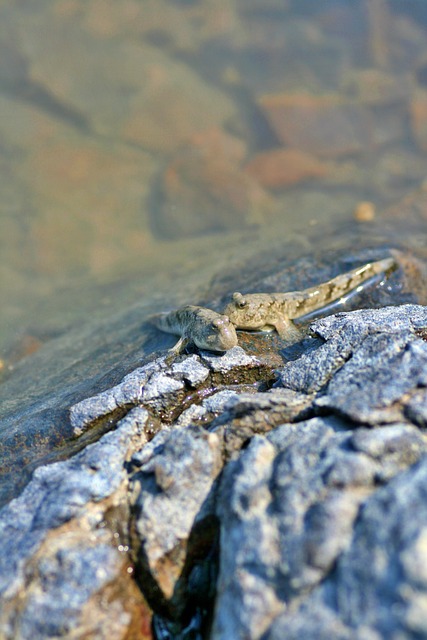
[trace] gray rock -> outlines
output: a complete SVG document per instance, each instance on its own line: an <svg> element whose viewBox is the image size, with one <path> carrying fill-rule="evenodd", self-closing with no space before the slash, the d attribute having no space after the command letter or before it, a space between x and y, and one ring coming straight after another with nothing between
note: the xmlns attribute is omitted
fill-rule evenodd
<svg viewBox="0 0 427 640"><path fill-rule="evenodd" d="M41 638L63 637L84 626L93 637L108 638L108 632L114 634L127 629L131 619L130 614L113 602L111 614L97 615L96 607L92 607L92 621L85 620L81 609L98 593L102 593L110 581L116 579L123 567L123 562L118 551L95 535L91 545L84 545L80 539L70 542L63 548L57 549L55 554L43 557L38 564L38 577L37 584L32 583L22 608L13 622L11 637L31 640ZM110 619L113 610L115 621L111 624Z"/></svg>
<svg viewBox="0 0 427 640"><path fill-rule="evenodd" d="M212 420L215 416L224 412L229 405L238 400L240 395L236 390L228 389L224 389L204 398L200 405L192 404L189 408L182 412L176 421L174 426L189 426L192 424L203 424L206 426L207 422Z"/></svg>
<svg viewBox="0 0 427 640"><path fill-rule="evenodd" d="M330 339L333 335L344 330L348 335L357 339L357 336L364 337L372 333L385 333L398 334L406 330L414 332L427 326L427 307L419 305L408 304L397 306L389 306L379 309L363 309L346 313L340 313L318 320L310 327L312 332L326 340Z"/></svg>
<svg viewBox="0 0 427 640"><path fill-rule="evenodd" d="M169 376L161 372L153 374L146 386L142 390L142 402L149 404L150 401L162 399L164 401L165 396L175 393L184 389L184 383Z"/></svg>
<svg viewBox="0 0 427 640"><path fill-rule="evenodd" d="M248 427L263 426L262 431L267 431L281 423L300 418L304 412L312 403L313 397L287 389L275 388L265 392L242 392L231 398L223 408L225 412L224 416L216 423L227 422L234 422L238 425Z"/></svg>
<svg viewBox="0 0 427 640"><path fill-rule="evenodd" d="M286 616L286 611L312 592L316 592L343 553L352 548L353 527L361 507L376 488L378 482L386 481L420 459L427 451L425 440L414 428L401 425L382 428L382 437L375 443L366 430L353 432L343 430L343 423L330 419L314 418L305 422L281 425L266 437L255 436L239 457L225 468L219 492L217 512L221 522L220 571L212 637L216 639L233 637L260 638L279 615ZM388 470L386 479L381 475L384 463Z"/></svg>
<svg viewBox="0 0 427 640"><path fill-rule="evenodd" d="M39 467L24 492L0 511L0 533L2 540L2 552L0 556L0 635L5 638L45 638L62 635L73 629L87 626L99 638L109 638L108 633L117 628L117 637L126 630L133 616L126 611L125 597L131 586L131 575L122 581L123 565L128 562L117 543L127 526L105 525L107 513L115 510L127 519L126 509L127 476L125 465L133 440L145 441L144 424L149 414L140 408L120 422L116 430L107 434L69 460ZM92 620L85 620L85 606L115 579L122 582L123 591L112 595L111 605L118 615L114 626L101 605L90 605Z"/></svg>
<svg viewBox="0 0 427 640"><path fill-rule="evenodd" d="M417 428L407 425L398 424L376 429L368 429L360 428L355 430L350 440L351 446L358 451L364 452L372 458L381 460L381 466L376 470L375 479L380 482L386 482L400 470L404 469L418 461L420 453L425 445L425 439L422 433Z"/></svg>
<svg viewBox="0 0 427 640"><path fill-rule="evenodd" d="M214 394L204 399L202 404L208 412L215 413L221 413L227 410L227 408L234 405L239 399L242 394L232 389L225 389Z"/></svg>
<svg viewBox="0 0 427 640"><path fill-rule="evenodd" d="M266 434L282 423L301 419L313 412L309 410L313 402L313 396L298 393L288 389L276 388L265 392L247 392L239 393L237 397L231 398L224 408L224 412L214 420L209 429L214 432L221 433L224 441L224 453L227 459L238 456L242 447L254 434Z"/></svg>
<svg viewBox="0 0 427 640"><path fill-rule="evenodd" d="M281 382L285 387L308 393L320 390L349 359L368 335L382 333L391 335L390 340L393 341L393 336L399 335L403 332L414 334L417 329L427 326L427 313L426 308L418 305L402 305L398 307L388 307L381 309L364 309L347 313L339 313L314 322L310 327L311 333L325 340L325 344L314 343L311 349L296 360L286 364L280 375Z"/></svg>
<svg viewBox="0 0 427 640"><path fill-rule="evenodd" d="M368 455L373 458L384 458L384 456L397 457L401 457L403 451L406 451L409 455L411 451L418 452L419 448L425 442L422 433L414 427L406 425L397 424L395 425L373 430L366 428L359 428L352 433L350 440L351 445L356 451L360 451Z"/></svg>
<svg viewBox="0 0 427 640"><path fill-rule="evenodd" d="M416 390L410 399L405 404L405 408L404 412L408 419L415 424L423 428L427 427L427 390L423 389L421 390Z"/></svg>
<svg viewBox="0 0 427 640"><path fill-rule="evenodd" d="M141 406L137 406L130 410L117 424L117 428L124 431L131 430L129 431L138 437L138 441L140 445L147 440L147 423L149 419L149 415L146 409Z"/></svg>
<svg viewBox="0 0 427 640"><path fill-rule="evenodd" d="M119 429L106 435L97 443L90 446L70 460L40 467L23 493L0 511L0 529L4 547L6 552L1 554L0 589L7 589L10 594L10 578L14 575L14 581L20 580L17 568L50 529L58 527L71 519L81 514L89 502L102 500L115 492L126 477L123 465L129 446L129 441L132 431L126 424L123 430Z"/></svg>
<svg viewBox="0 0 427 640"><path fill-rule="evenodd" d="M287 363L280 372L280 383L286 388L299 392L312 393L318 391L328 383L331 378L343 365L350 357L355 346L361 342L362 338L358 335L351 339L338 333L331 335L330 339L324 344L319 345L316 341L317 348L310 349L307 353L303 353L297 360Z"/></svg>
<svg viewBox="0 0 427 640"><path fill-rule="evenodd" d="M248 368L259 367L260 361L256 357L247 355L245 351L240 346L235 346L221 356L213 355L208 352L202 352L202 359L209 367L213 372L220 373L227 373L237 367L244 367Z"/></svg>
<svg viewBox="0 0 427 640"><path fill-rule="evenodd" d="M180 427L187 427L193 424L198 424L199 422L204 420L208 413L206 408L202 405L192 404L189 408L183 411L177 419L174 425Z"/></svg>
<svg viewBox="0 0 427 640"><path fill-rule="evenodd" d="M191 427L170 431L165 438L161 432L152 442L149 455L143 450L143 459L136 460L141 464L140 469L134 476L132 482L131 502L134 514L134 526L140 569L151 597L156 597L171 615L178 616L185 608L188 575L198 548L202 544L208 548L209 530L203 532L203 522L214 514L214 489L215 481L222 468L221 441L217 435L209 433L199 427Z"/></svg>
<svg viewBox="0 0 427 640"><path fill-rule="evenodd" d="M218 515L221 521L221 535L220 546L221 550L220 567L212 637L219 638L259 637L272 621L283 609L285 605L275 588L274 580L280 561L280 554L277 528L273 519L264 517L272 501L269 486L275 454L274 446L265 439L256 436L239 460L227 466L221 488ZM257 569L258 565L263 575L259 575Z"/></svg>
<svg viewBox="0 0 427 640"><path fill-rule="evenodd" d="M209 369L202 365L200 358L196 355L192 355L179 362L174 363L171 368L173 374L177 373L182 374L182 378L191 385L195 387L200 386L207 378L209 374Z"/></svg>
<svg viewBox="0 0 427 640"><path fill-rule="evenodd" d="M134 467L139 468L163 450L166 441L169 437L174 427L167 426L163 426L163 428L144 446L140 449L138 449L132 454L130 462Z"/></svg>
<svg viewBox="0 0 427 640"><path fill-rule="evenodd" d="M311 327L311 332L327 341L322 344L316 342L300 357L284 366L280 374L280 384L290 389L306 393L319 392L314 404L318 411L329 411L348 418L356 423L375 424L392 423L418 413L422 422L422 403L414 399L407 410L408 394L412 395L418 387L427 385L427 344L415 333L427 324L426 308L415 305L404 305L377 310L362 310L333 316L315 322Z"/></svg>
<svg viewBox="0 0 427 640"><path fill-rule="evenodd" d="M79 441L96 433L100 423L112 430L67 461L41 466L23 493L0 512L0 529L4 552L0 557L0 631L7 640L17 637L49 637L86 631L94 637L119 638L128 633L138 615L147 623L150 617L142 592L156 611L156 628L174 629L175 634L204 626L215 578L217 536L220 531L219 574L211 638L307 638L389 638L393 627L410 637L424 634L423 526L423 483L427 444L419 427L425 424L425 388L427 384L427 345L420 337L427 321L424 307L406 306L341 314L313 323L314 338L306 339L277 373L278 383L270 390L271 371L261 357L248 356L239 346L220 356L208 354L181 356L170 366L161 357L123 376L110 388L71 406L71 425ZM400 598L403 602L386 622L385 613ZM366 593L371 599L366 620L364 614ZM132 580L134 562L138 583ZM170 618L162 627L161 616ZM136 596L137 606L128 605Z"/></svg>
<svg viewBox="0 0 427 640"><path fill-rule="evenodd" d="M399 403L410 391L427 382L427 344L406 330L398 335L379 333L368 336L359 347L353 352L351 360L345 364L329 384L325 395L316 401L317 406L330 409L347 416L356 422L372 424L397 421L402 417L402 408Z"/></svg>
<svg viewBox="0 0 427 640"><path fill-rule="evenodd" d="M159 372L165 367L163 358L159 358L143 367L136 369L129 374L116 386L101 393L83 400L70 408L70 421L75 435L79 436L98 420L113 413L120 408L125 409L140 402L144 393L149 399L159 396ZM168 393L172 392L177 388L181 389L182 385L177 384L176 386L169 384L170 380L166 379Z"/></svg>
<svg viewBox="0 0 427 640"><path fill-rule="evenodd" d="M357 630L350 630L333 611L326 608L317 608L314 603L314 597L311 601L312 608L309 615L305 619L299 612L295 615L280 615L274 622L268 631L262 636L262 640L293 640L310 639L315 638L319 640L381 640L381 636L368 627L362 626Z"/></svg>
<svg viewBox="0 0 427 640"><path fill-rule="evenodd" d="M427 457L419 463L395 478L386 486L373 493L367 500L355 526L352 544L338 559L335 572L329 576L320 588L306 599L295 611L282 614L264 637L273 640L283 637L294 639L311 636L312 630L317 629L316 637L326 638L328 633L330 638L422 638L427 634L426 599L427 584L426 561L427 497Z"/></svg>
<svg viewBox="0 0 427 640"><path fill-rule="evenodd" d="M140 404L146 408L155 416L170 422L180 415L185 395L207 383L209 376L212 384L227 383L227 378L240 373L240 379L244 381L246 376L256 376L262 365L258 359L247 355L241 347L235 347L221 356L213 356L203 352L203 361L208 367L203 364L201 358L195 355L184 358L168 367L163 356L130 373L117 385L94 396L83 400L70 408L70 420L75 436L80 436L103 420L111 422L134 406ZM210 412L218 411L209 407L209 401L205 408ZM212 379L219 376L221 380L216 381ZM188 418L183 417L181 424Z"/></svg>

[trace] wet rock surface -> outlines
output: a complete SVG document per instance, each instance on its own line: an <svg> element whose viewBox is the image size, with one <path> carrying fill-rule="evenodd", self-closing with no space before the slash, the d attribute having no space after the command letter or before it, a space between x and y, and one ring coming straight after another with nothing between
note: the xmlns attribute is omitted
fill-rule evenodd
<svg viewBox="0 0 427 640"><path fill-rule="evenodd" d="M81 637L120 638L131 628L140 628L140 638L150 638L151 612L142 594L135 586L132 578L133 566L128 554L127 507L127 478L125 464L133 437L142 443L145 439L143 427L149 414L145 411L145 416L131 417L117 424L117 428L69 460L41 467L35 472L32 480L21 495L1 510L0 524L3 546L0 562L0 582L1 596L0 617L1 635L5 638L47 638L76 633Z"/></svg>
<svg viewBox="0 0 427 640"><path fill-rule="evenodd" d="M38 467L24 491L0 511L3 550L0 557L0 627L3 638L47 638L70 633L103 638L238 638L325 637L336 638L417 638L425 632L425 483L427 452L425 404L427 381L427 307L408 304L340 313L313 322L300 345L282 349L283 363L279 367L264 356L249 355L239 345L222 356L203 352L183 355L170 362L162 355L126 374L113 386L70 406L69 415L75 438L99 437L69 459Z"/></svg>

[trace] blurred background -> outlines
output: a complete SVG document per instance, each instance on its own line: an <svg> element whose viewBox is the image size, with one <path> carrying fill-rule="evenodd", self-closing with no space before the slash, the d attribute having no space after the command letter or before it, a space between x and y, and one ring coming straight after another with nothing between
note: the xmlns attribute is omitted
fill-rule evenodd
<svg viewBox="0 0 427 640"><path fill-rule="evenodd" d="M347 221L349 225L368 224L383 210L417 188L424 189L427 172L427 3L423 0L111 0L12 0L0 2L0 357L4 370L71 326L112 312L142 296L161 295L162 285L188 277L204 263L208 270L253 245L292 238L304 253L306 229L319 226L319 247L331 248L320 229Z"/></svg>

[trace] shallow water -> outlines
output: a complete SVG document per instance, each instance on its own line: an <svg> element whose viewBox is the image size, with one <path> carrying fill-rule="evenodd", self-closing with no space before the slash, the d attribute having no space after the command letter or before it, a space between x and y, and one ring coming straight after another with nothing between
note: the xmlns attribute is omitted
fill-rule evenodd
<svg viewBox="0 0 427 640"><path fill-rule="evenodd" d="M0 355L5 377L19 360L74 326L108 316L144 297L168 307L171 302L163 293L186 283L209 282L216 272L258 248L266 251L286 239L301 257L315 248L321 254L336 248L330 231L347 225L349 239L361 225L368 237L371 224L377 242L419 244L426 209L414 213L414 227L406 226L390 215L387 207L423 185L427 171L427 11L423 2L277 0L191 1L153 0L40 0L30 3L5 2L0 5L0 275L3 309L0 319Z"/></svg>

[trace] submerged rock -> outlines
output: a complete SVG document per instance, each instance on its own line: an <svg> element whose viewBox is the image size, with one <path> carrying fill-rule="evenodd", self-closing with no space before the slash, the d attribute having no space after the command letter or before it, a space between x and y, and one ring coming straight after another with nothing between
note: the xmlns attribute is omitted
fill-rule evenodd
<svg viewBox="0 0 427 640"><path fill-rule="evenodd" d="M285 147L262 152L255 155L247 164L245 168L246 172L254 177L264 188L280 189L309 180L325 177L331 172L331 167L317 159L316 157L303 151L295 149L289 149Z"/></svg>
<svg viewBox="0 0 427 640"><path fill-rule="evenodd" d="M207 140L201 144L197 142L180 149L170 161L159 179L158 186L154 193L151 221L153 230L159 237L172 239L240 229L265 222L274 210L274 201L264 190L255 177L241 169L239 159L235 157L234 147L229 153L228 148L218 148L218 143L207 136Z"/></svg>
<svg viewBox="0 0 427 640"><path fill-rule="evenodd" d="M336 94L317 96L305 93L285 94L263 95L259 100L259 105L281 143L302 151L324 157L333 157L363 152L371 143L372 117L366 107L355 101L347 100Z"/></svg>

